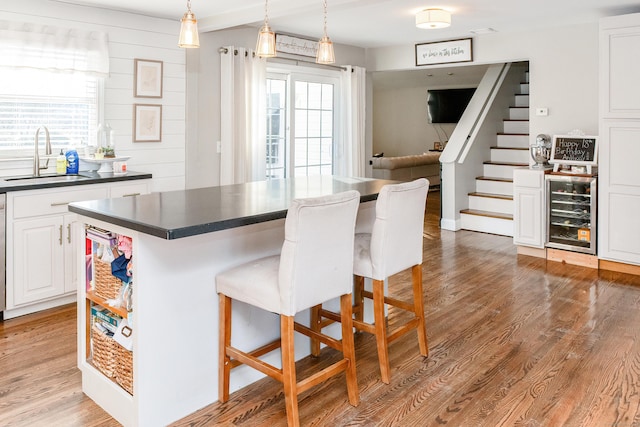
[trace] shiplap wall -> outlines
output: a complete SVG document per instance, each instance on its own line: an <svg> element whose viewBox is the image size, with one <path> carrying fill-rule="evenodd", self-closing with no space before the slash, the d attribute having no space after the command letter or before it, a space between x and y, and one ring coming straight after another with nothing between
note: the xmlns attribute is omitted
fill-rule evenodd
<svg viewBox="0 0 640 427"><path fill-rule="evenodd" d="M105 81L103 121L110 124L115 133L116 149L117 156L131 156L127 163L129 170L153 173L152 191L165 191L185 188L185 125L186 81L185 52L177 46L180 16L173 20L161 19L85 6L79 6L44 0L22 0L18 2L1 1L0 6L0 19L47 24L68 28L77 28L107 32L109 38L110 76ZM163 98L137 98L133 97L134 58L158 60L163 62ZM162 104L162 142L133 143L133 106L135 104ZM31 172L31 161L1 161L0 174L11 175ZM50 170L55 171L55 161L52 161Z"/></svg>

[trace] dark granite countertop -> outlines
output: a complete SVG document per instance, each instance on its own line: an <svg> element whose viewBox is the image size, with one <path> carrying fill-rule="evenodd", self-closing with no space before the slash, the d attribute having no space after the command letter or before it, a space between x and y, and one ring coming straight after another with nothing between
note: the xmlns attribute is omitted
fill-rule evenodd
<svg viewBox="0 0 640 427"><path fill-rule="evenodd" d="M129 171L123 175L114 175L113 173L99 174L95 171L85 171L75 175L66 175L44 174L40 177L36 178L31 176L13 177L8 177L0 178L0 194L15 191L43 189L51 188L77 186L82 185L134 180L147 179L151 179L153 174Z"/></svg>
<svg viewBox="0 0 640 427"><path fill-rule="evenodd" d="M379 191L382 186L396 181L350 178L331 176L316 176L287 179L279 179L224 186L156 193L132 197L89 201L70 203L69 211L151 235L170 240L258 223L286 217L287 210L293 198L301 198L328 195L349 190L358 190L361 195L361 202L376 200Z"/></svg>

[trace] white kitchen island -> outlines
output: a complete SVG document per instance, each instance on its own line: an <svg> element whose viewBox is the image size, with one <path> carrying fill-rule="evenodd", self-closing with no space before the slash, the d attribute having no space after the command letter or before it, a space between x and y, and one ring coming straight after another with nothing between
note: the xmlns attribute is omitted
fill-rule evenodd
<svg viewBox="0 0 640 427"><path fill-rule="evenodd" d="M123 199L89 201L70 204L69 210L81 216L77 236L84 236L84 227L93 226L133 238L133 297L133 394L130 394L92 365L87 348L89 340L87 311L90 305L84 284L80 285L78 297L78 365L82 373L83 391L124 426L160 426L178 420L217 400L218 346L218 299L215 290L215 277L218 272L259 257L279 253L282 244L284 219L291 199L324 195L355 189L361 193L360 226L372 219L375 200L382 185L393 181L317 176L152 194ZM234 347L247 348L274 340L279 334L279 317L237 302L234 306ZM231 374L231 391L236 390L261 378L262 374L242 366ZM308 340L301 338L296 343L296 358L301 358L309 354ZM270 362L278 364L279 354L276 350L270 356ZM78 247L84 247L84 237L79 237ZM303 312L301 321L308 322L308 313Z"/></svg>

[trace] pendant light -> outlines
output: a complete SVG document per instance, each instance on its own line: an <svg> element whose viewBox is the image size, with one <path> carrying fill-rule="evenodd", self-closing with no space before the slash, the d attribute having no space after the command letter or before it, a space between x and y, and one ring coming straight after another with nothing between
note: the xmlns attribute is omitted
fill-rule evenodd
<svg viewBox="0 0 640 427"><path fill-rule="evenodd" d="M181 20L181 28L179 37L179 41L178 45L182 48L199 48L199 38L197 26L197 21L195 16L191 10L191 1L187 0L187 11L184 15Z"/></svg>
<svg viewBox="0 0 640 427"><path fill-rule="evenodd" d="M266 58L271 57L276 57L275 34L272 30L269 25L268 18L268 0L265 0L265 16L264 23L263 27L259 31L257 43L256 48L256 54L257 56Z"/></svg>
<svg viewBox="0 0 640 427"><path fill-rule="evenodd" d="M333 44L327 34L327 0L323 0L324 12L324 33L323 37L319 41L316 59L316 63L321 64L331 64L335 63L335 58L334 53Z"/></svg>

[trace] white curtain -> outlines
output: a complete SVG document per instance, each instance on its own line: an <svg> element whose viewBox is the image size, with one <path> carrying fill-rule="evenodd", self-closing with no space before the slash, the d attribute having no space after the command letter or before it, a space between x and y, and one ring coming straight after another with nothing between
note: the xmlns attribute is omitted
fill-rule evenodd
<svg viewBox="0 0 640 427"><path fill-rule="evenodd" d="M341 89L342 93L341 100L341 108L343 120L341 129L342 137L342 159L339 172L343 176L365 177L365 143L366 75L366 71L364 68L355 66L346 66L346 70L341 75Z"/></svg>
<svg viewBox="0 0 640 427"><path fill-rule="evenodd" d="M108 36L103 32L63 28L47 25L0 20L0 66L7 67L32 68L57 72L82 73L103 77L108 77L109 71Z"/></svg>
<svg viewBox="0 0 640 427"><path fill-rule="evenodd" d="M256 57L252 50L228 46L220 50L221 60L221 130L220 185L242 183L265 179L266 171L266 60Z"/></svg>

